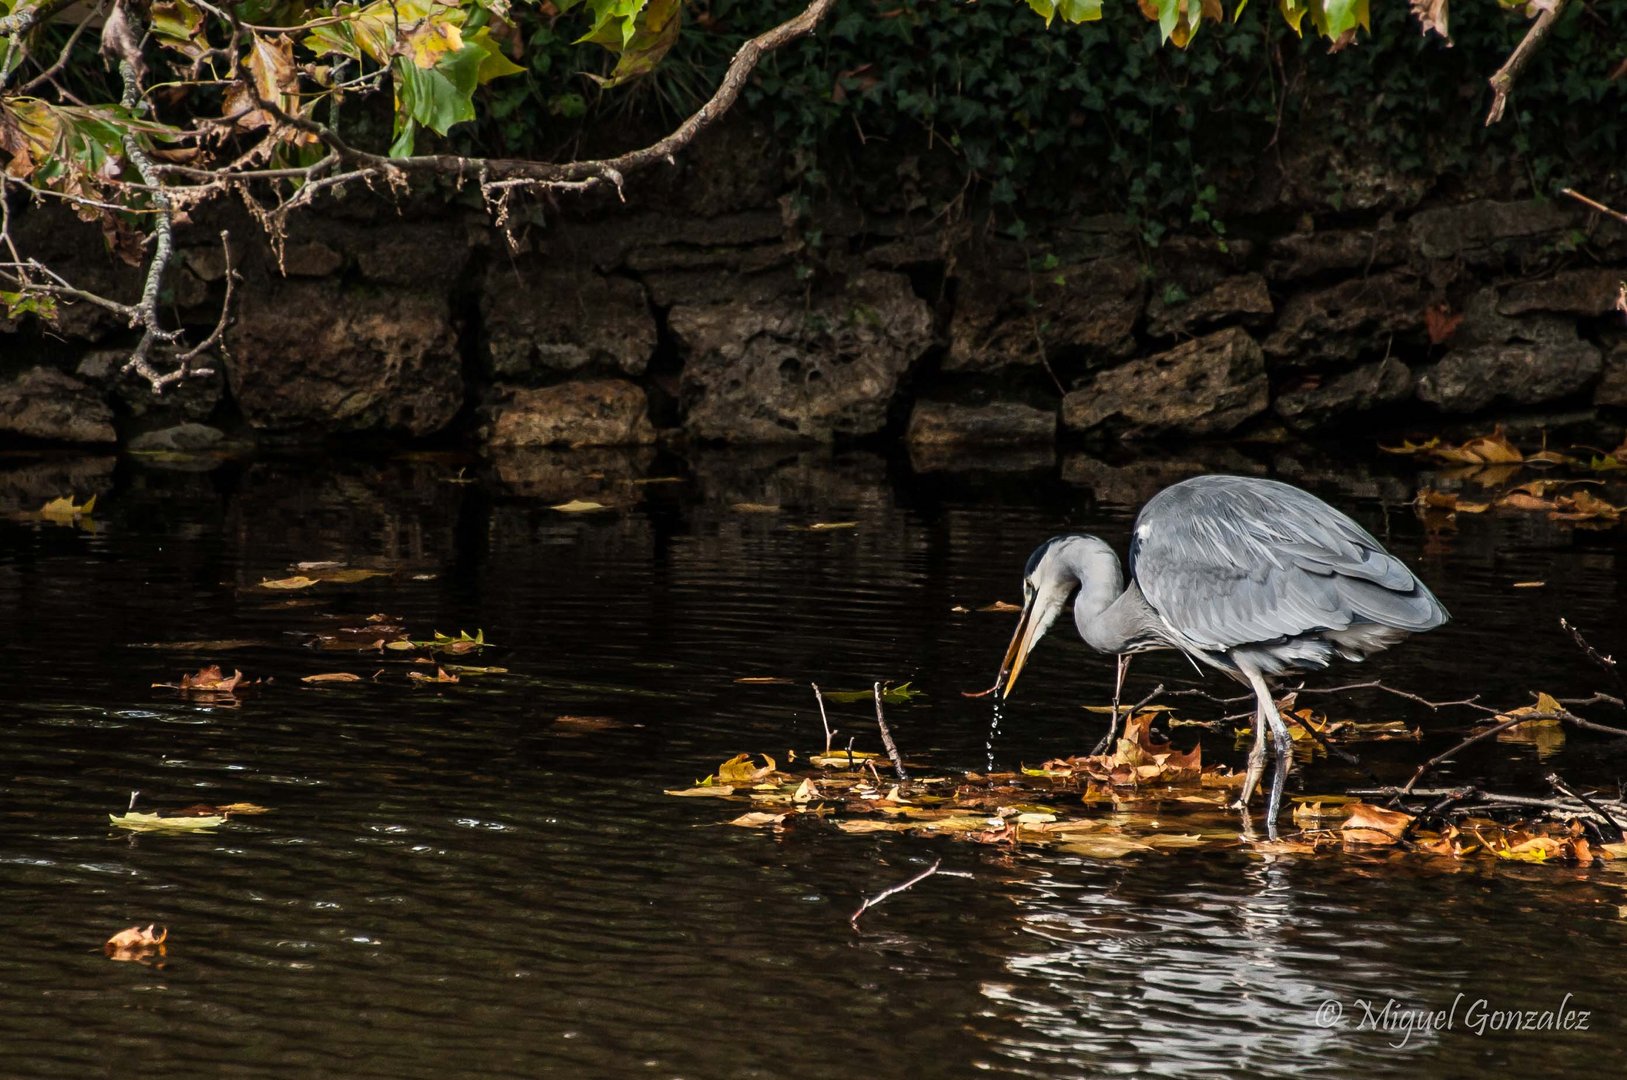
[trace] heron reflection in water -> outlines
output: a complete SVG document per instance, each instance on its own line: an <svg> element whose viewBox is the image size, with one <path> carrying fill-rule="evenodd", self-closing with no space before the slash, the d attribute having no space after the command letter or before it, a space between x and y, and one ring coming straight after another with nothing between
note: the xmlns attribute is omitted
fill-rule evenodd
<svg viewBox="0 0 1627 1080"><path fill-rule="evenodd" d="M1116 701L1132 654L1157 649L1174 649L1249 686L1255 694L1254 738L1242 792L1234 807L1244 810L1263 772L1269 735L1276 762L1267 810L1267 834L1274 840L1291 748L1290 733L1273 700L1272 681L1289 674L1324 669L1336 658L1358 661L1448 621L1448 611L1411 571L1354 521L1322 500L1289 484L1265 479L1214 475L1191 478L1166 488L1148 501L1136 518L1129 553L1129 584L1116 552L1097 536L1071 533L1051 538L1033 552L1023 573L1024 607L995 684L1001 698L1008 698L1033 648L1072 598L1075 625L1088 647L1119 657Z"/></svg>

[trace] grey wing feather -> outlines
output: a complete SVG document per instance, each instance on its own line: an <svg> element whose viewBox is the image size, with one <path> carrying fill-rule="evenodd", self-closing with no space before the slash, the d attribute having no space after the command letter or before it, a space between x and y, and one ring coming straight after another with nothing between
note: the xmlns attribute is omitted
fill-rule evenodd
<svg viewBox="0 0 1627 1080"><path fill-rule="evenodd" d="M1409 569L1352 520L1318 498L1290 485L1256 478L1203 476L1171 486L1148 502L1136 520L1130 571L1150 605L1170 627L1200 647L1221 649L1367 625L1408 632L1428 630L1447 621L1447 611Z"/></svg>

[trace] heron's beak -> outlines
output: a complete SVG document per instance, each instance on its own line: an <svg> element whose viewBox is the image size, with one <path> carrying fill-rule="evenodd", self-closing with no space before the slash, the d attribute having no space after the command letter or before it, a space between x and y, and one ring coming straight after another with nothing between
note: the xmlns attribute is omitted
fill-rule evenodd
<svg viewBox="0 0 1627 1080"><path fill-rule="evenodd" d="M995 684L1002 700L1009 696L1026 661L1026 657L1032 648L1036 637L1035 631L1040 621L1035 617L1036 603L1034 598L1030 598L1023 610L1005 655Z"/></svg>

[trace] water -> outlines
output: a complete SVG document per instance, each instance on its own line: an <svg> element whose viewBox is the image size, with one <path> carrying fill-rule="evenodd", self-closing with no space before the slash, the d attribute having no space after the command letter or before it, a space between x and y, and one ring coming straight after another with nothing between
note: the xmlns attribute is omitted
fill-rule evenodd
<svg viewBox="0 0 1627 1080"><path fill-rule="evenodd" d="M1618 1003L1627 993L1627 875L1616 869L1454 864L1376 854L1299 858L1211 848L1105 862L1047 852L800 828L782 834L721 827L738 806L669 796L738 751L805 754L825 745L810 681L830 692L910 679L926 696L887 711L904 756L937 769L1007 768L1093 747L1105 721L1078 708L1108 699L1113 664L1056 633L1035 654L995 746L988 701L960 697L990 682L1015 618L974 609L1019 596L1018 575L1033 544L1063 528L1092 527L1122 548L1133 506L1167 481L1205 467L1258 469L1306 485L1350 509L1434 584L1458 621L1340 679L1374 675L1429 695L1519 704L1530 689L1586 694L1605 679L1556 629L1563 614L1620 651L1621 537L1530 517L1480 516L1430 535L1404 503L1414 489L1408 466L1277 448L1107 466L1079 459L1026 471L934 472L865 455L547 456L479 466L449 457L271 459L178 469L181 463L17 457L0 461L0 511L26 511L57 495L100 493L91 529L0 518L0 606L9 643L0 693L0 885L8 943L0 963L1 1075L21 1077L956 1077L1601 1075L1622 1061ZM312 647L375 612L398 617L415 635L481 629L496 646L477 661L512 673L416 689L378 653ZM1557 748L1491 741L1465 752L1441 777L1539 793L1548 768L1574 784L1607 786L1627 772L1627 746L1574 734ZM1349 695L1334 711L1422 723L1426 741L1360 746L1367 765L1392 781L1460 736L1466 720L1381 696ZM206 836L131 835L105 825L137 789L142 809L246 799L273 809ZM210 660L271 680L234 703L190 702L155 688ZM302 560L388 566L394 577L291 594L259 588ZM163 967L108 961L100 943L118 928L152 922L171 928ZM1488 1010L1557 1010L1569 994L1587 1029L1524 1036L1492 1031ZM869 701L829 706L837 744L879 750ZM1450 1009L1450 1030L1357 1030L1367 1011ZM1178 659L1140 658L1125 697L1196 678ZM1338 791L1363 774L1320 758L1291 781L1299 791ZM941 860L942 873L848 923L860 900ZM606 513L566 516L547 507L574 497L614 504ZM367 681L313 688L300 676L350 670ZM135 648L136 644L211 640L236 648ZM858 528L804 532L786 526L852 520ZM1205 743L1235 764L1241 750Z"/></svg>

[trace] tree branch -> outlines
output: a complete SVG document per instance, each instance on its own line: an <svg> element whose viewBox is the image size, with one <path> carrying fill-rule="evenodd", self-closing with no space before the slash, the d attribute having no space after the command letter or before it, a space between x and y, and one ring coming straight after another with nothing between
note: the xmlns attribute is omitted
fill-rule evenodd
<svg viewBox="0 0 1627 1080"><path fill-rule="evenodd" d="M1567 0L1554 0L1553 6L1539 14L1519 44L1503 65L1488 81L1495 96L1485 122L1485 126L1491 126L1502 119L1509 95L1512 91L1515 81L1529 62L1531 57L1543 42L1566 5Z"/></svg>

